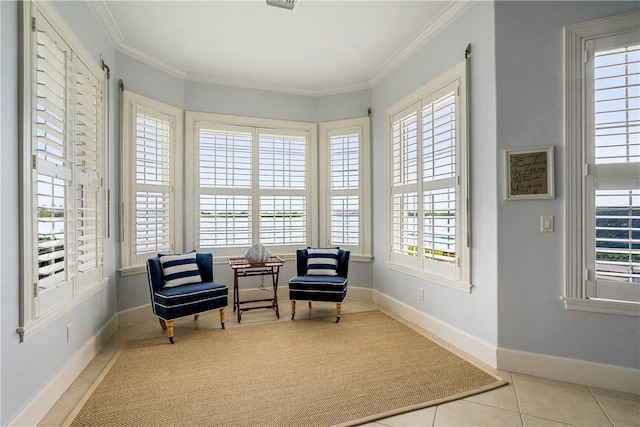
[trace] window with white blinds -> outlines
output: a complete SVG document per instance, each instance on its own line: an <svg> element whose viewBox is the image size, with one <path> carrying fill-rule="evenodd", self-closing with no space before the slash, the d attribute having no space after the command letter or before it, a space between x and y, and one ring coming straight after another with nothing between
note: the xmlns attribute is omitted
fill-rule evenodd
<svg viewBox="0 0 640 427"><path fill-rule="evenodd" d="M123 161L125 176L123 183L124 206L123 229L122 269L125 274L138 272L149 257L161 253L168 253L182 250L180 236L177 230L180 226L180 191L181 183L180 174L182 158L180 137L182 126L182 110L173 107L128 91L123 92Z"/></svg>
<svg viewBox="0 0 640 427"><path fill-rule="evenodd" d="M640 316L640 30L638 26L640 13L633 13L565 27L565 79L566 154L565 158L567 223L566 238L566 290L564 301L568 309Z"/></svg>
<svg viewBox="0 0 640 427"><path fill-rule="evenodd" d="M337 246L349 249L354 260L371 260L370 202L369 185L370 180L369 167L370 162L369 117L360 118L322 123L320 127L321 142L320 159L321 207L321 238L324 246Z"/></svg>
<svg viewBox="0 0 640 427"><path fill-rule="evenodd" d="M394 106L389 111L390 185L391 189L389 265L393 268L414 270L419 273L437 278L438 282L465 290L469 290L469 258L467 224L467 208L466 119L466 65L462 63Z"/></svg>
<svg viewBox="0 0 640 427"><path fill-rule="evenodd" d="M310 156L315 152L315 124L187 112L187 161L196 166L187 174L188 206L193 206L193 215L187 218L187 244L198 249L214 251L223 256L242 255L247 248L256 243L267 245L274 253L292 252L294 248L311 244L316 239L312 228L316 216L311 210L316 204L309 200L316 184L309 181L316 168L309 165Z"/></svg>
<svg viewBox="0 0 640 427"><path fill-rule="evenodd" d="M75 244L75 259L79 276L77 285L82 288L86 287L100 279L103 273L100 271L104 263L106 219L104 187L104 175L106 168L106 149L103 95L102 91L103 83L98 80L82 62L76 61L75 75L76 79L76 109L75 132L77 136L76 151L77 168L76 175L77 183L74 196L75 201L76 225L71 241Z"/></svg>
<svg viewBox="0 0 640 427"><path fill-rule="evenodd" d="M585 210L589 214L586 251L585 256L590 269L587 285L587 297L640 302L640 34L636 32L590 40L586 44L588 61L586 65L588 82L587 91L588 109L590 118L587 136L586 161L588 172L585 181L588 197L585 201Z"/></svg>
<svg viewBox="0 0 640 427"><path fill-rule="evenodd" d="M250 246L253 239L253 213L252 208L253 190L253 130L235 126L208 127L199 128L198 153L197 151L199 180L199 201L194 209L198 212L199 248L240 247Z"/></svg>
<svg viewBox="0 0 640 427"><path fill-rule="evenodd" d="M23 190L24 197L22 230L24 243L23 262L25 269L22 295L23 307L18 331L23 340L34 325L46 321L58 313L63 304L81 294L84 290L105 284L105 245L106 233L104 180L106 172L105 109L105 75L98 66L84 56L84 48L61 27L49 22L58 18L50 11L41 10L35 4L25 3L24 16L30 25L25 26L24 45L25 60L24 87L25 108L24 112L25 130L23 174Z"/></svg>

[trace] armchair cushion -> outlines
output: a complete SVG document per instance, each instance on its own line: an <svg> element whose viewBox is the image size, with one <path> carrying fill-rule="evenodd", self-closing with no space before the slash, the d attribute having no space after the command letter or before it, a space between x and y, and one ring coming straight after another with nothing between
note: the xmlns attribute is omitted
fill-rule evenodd
<svg viewBox="0 0 640 427"><path fill-rule="evenodd" d="M348 278L337 276L298 276L291 279L289 282L290 300L295 300L341 302L345 299L347 292L347 288Z"/></svg>
<svg viewBox="0 0 640 427"><path fill-rule="evenodd" d="M337 271L339 248L308 248L307 271L306 275L311 276L337 276Z"/></svg>
<svg viewBox="0 0 640 427"><path fill-rule="evenodd" d="M183 254L159 254L158 257L162 266L164 281L164 288L169 288L188 284L199 283L203 281L197 263L195 251Z"/></svg>
<svg viewBox="0 0 640 427"><path fill-rule="evenodd" d="M154 311L159 317L168 320L206 311L213 308L226 307L227 303L228 289L226 285L210 282L204 282L200 283L187 284L176 287L166 287L160 290L154 292L153 298L154 304Z"/></svg>

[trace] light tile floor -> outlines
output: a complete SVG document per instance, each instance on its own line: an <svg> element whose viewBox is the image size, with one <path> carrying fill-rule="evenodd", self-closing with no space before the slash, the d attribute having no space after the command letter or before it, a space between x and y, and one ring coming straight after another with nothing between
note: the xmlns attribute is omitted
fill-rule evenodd
<svg viewBox="0 0 640 427"><path fill-rule="evenodd" d="M502 371L493 372L508 381L509 385L474 396L428 408L407 413L366 424L367 427L434 426L640 426L640 396L576 384ZM119 349L130 340L165 335L155 317L135 324L120 328L47 414L39 425L44 426L60 426ZM232 309L227 309L226 328L232 328L244 325L277 321L290 321L289 301L280 299L280 319L276 320L273 310L258 310L243 313L242 323L238 324ZM191 330L220 328L217 310L202 315L196 323L190 317L175 321L175 338L177 346L181 335ZM315 303L310 311L305 304L298 303L296 318L332 316L335 312L333 303ZM343 314L376 309L376 305L370 302L348 299L343 305Z"/></svg>

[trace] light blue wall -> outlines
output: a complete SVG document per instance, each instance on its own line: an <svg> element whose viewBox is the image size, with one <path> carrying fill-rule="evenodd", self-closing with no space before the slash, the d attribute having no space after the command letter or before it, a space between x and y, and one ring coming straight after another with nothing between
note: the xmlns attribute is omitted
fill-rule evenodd
<svg viewBox="0 0 640 427"><path fill-rule="evenodd" d="M493 2L478 2L474 4L373 89L373 177L375 242L374 247L374 288L379 291L493 346L497 346L497 277L496 208L495 109L494 16ZM388 269L384 263L389 244L388 187L386 173L389 160L385 124L386 109L463 60L465 47L470 43L472 47L470 84L471 116L470 161L471 165L470 186L472 216L471 231L472 282L474 286L471 295ZM419 301L418 288L425 290L425 301Z"/></svg>
<svg viewBox="0 0 640 427"><path fill-rule="evenodd" d="M640 319L636 317L590 313L566 310L561 300L565 285L564 276L565 190L563 131L563 26L638 10L639 2L496 2L497 135L498 193L498 292L499 346L503 348L565 357L636 368L640 368ZM555 145L556 198L552 200L504 201L502 156L505 148ZM540 215L555 215L555 233L540 233Z"/></svg>
<svg viewBox="0 0 640 427"><path fill-rule="evenodd" d="M185 81L185 110L245 116L309 122L315 122L316 116L316 101L314 97L245 88L233 87L207 83Z"/></svg>
<svg viewBox="0 0 640 427"><path fill-rule="evenodd" d="M23 343L19 342L18 334L20 273L19 268L20 241L19 236L19 149L21 145L18 132L18 95L18 43L19 39L18 20L19 5L12 1L1 1L0 5L2 22L0 27L2 44L1 63L2 132L0 140L2 184L0 188L0 197L3 225L0 229L1 239L3 243L2 274L0 281L2 296L0 338L2 345L0 372L1 381L0 424L5 425L39 392L104 324L116 314L115 295L115 243L113 237L107 242L109 284L107 288L93 296ZM85 3L54 2L55 7L98 62L101 53L109 64L114 64L114 51L103 34L95 29L99 27ZM74 325L74 336L71 343L66 343L66 327L69 323ZM112 136L116 129L112 121L110 128ZM116 170L114 164L111 173L112 183Z"/></svg>
<svg viewBox="0 0 640 427"><path fill-rule="evenodd" d="M168 73L119 51L116 51L116 58L114 71L115 81L123 80L125 89L179 108L184 108L184 80Z"/></svg>
<svg viewBox="0 0 640 427"><path fill-rule="evenodd" d="M365 117L369 108L373 105L371 100L372 92L369 88L362 90L345 93L323 96L317 98L317 114L316 119L318 123L351 118Z"/></svg>

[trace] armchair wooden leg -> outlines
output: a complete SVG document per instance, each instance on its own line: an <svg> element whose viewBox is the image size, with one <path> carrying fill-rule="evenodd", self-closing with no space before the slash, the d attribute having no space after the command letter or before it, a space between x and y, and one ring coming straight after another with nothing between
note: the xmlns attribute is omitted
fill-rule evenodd
<svg viewBox="0 0 640 427"><path fill-rule="evenodd" d="M337 319L335 323L338 323L340 321L341 313L341 303L337 303L336 306Z"/></svg>
<svg viewBox="0 0 640 427"><path fill-rule="evenodd" d="M167 335L171 344L174 344L174 338L173 340L174 330L174 322L171 320L170 319L167 323Z"/></svg>
<svg viewBox="0 0 640 427"><path fill-rule="evenodd" d="M225 325L226 309L224 308L220 308L220 320L222 329L225 329Z"/></svg>
<svg viewBox="0 0 640 427"><path fill-rule="evenodd" d="M310 301L308 301L308 308L311 309L312 307L312 302Z"/></svg>
<svg viewBox="0 0 640 427"><path fill-rule="evenodd" d="M167 327L166 323L164 319L159 318L159 322L163 330L166 330L167 328Z"/></svg>
<svg viewBox="0 0 640 427"><path fill-rule="evenodd" d="M200 320L199 319L199 314L195 314L197 315L194 315L194 321Z"/></svg>
<svg viewBox="0 0 640 427"><path fill-rule="evenodd" d="M290 300L291 314L291 320L294 320L295 314L296 305L296 301L292 300L291 302Z"/></svg>

